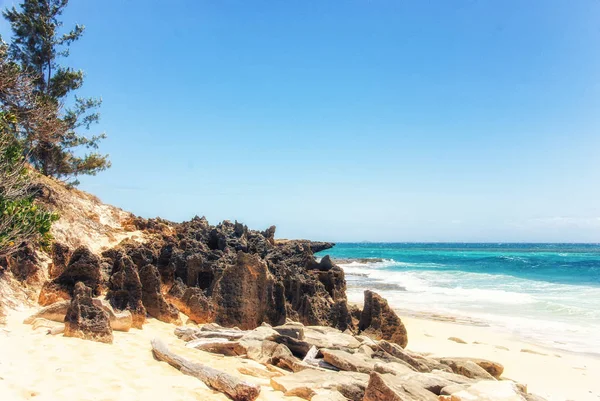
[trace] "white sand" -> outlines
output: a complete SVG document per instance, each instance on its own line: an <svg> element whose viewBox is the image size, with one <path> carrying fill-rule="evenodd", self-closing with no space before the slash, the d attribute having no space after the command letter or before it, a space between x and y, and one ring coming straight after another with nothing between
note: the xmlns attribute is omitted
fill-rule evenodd
<svg viewBox="0 0 600 401"><path fill-rule="evenodd" d="M505 368L503 376L528 385L528 391L540 395L550 400L571 400L582 401L591 400L600 401L600 389L597 384L600 379L600 358L587 355L571 353L540 347L509 335L497 332L488 327L479 327L414 318L402 318L409 335L408 349L419 352L428 352L435 356L452 356L484 358L502 363ZM458 337L469 344L461 344L448 340L449 337ZM546 355L521 352L523 348Z"/></svg>
<svg viewBox="0 0 600 401"><path fill-rule="evenodd" d="M229 400L223 395L211 390L196 378L186 376L163 362L156 361L151 354L150 339L159 337L175 350L187 357L240 376L236 369L241 366L261 366L252 361L217 356L185 347L173 334L174 326L150 319L142 331L133 329L129 333L114 332L114 343L110 345L59 336L46 335L46 329L32 330L31 326L21 323L33 310L10 312L4 329L0 327L0 400L51 400L94 401L165 400ZM505 377L528 384L529 390L553 400L600 400L599 391L595 383L600 377L600 360L592 357L547 350L492 331L488 328L468 326L413 318L403 318L409 333L409 349L422 352L430 352L437 356L469 356L486 358L505 364ZM246 380L262 385L260 400L280 400L299 401L297 397L283 397L282 393L274 391L268 384L268 380L245 376ZM459 337L470 344L459 344L446 339L451 336ZM541 355L519 352L524 348L547 354ZM474 340L486 344L473 344ZM507 347L508 351L495 346Z"/></svg>
<svg viewBox="0 0 600 401"><path fill-rule="evenodd" d="M183 400L231 400L224 395L210 389L199 380L183 374L166 363L157 361L152 356L150 342L152 338L159 337L171 348L182 355L200 362L208 363L213 367L241 376L237 368L243 366L262 366L252 361L235 358L227 358L184 347L182 342L173 333L174 326L150 318L142 330L133 329L126 333L114 331L114 344L105 344L68 337L46 335L46 329L32 330L32 326L22 324L23 319L31 314L32 310L20 312L10 312L7 318L6 332L0 327L0 401L24 400L49 401L61 400L82 401ZM283 398L281 392L276 392L269 386L268 379L260 379L243 375L248 381L262 385L260 400L278 400ZM285 397L286 400L301 401L295 397Z"/></svg>

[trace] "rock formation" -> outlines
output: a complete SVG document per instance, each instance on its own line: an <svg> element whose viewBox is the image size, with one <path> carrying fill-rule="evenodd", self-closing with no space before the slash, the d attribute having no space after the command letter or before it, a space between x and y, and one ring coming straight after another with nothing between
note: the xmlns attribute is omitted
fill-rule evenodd
<svg viewBox="0 0 600 401"><path fill-rule="evenodd" d="M100 259L86 247L82 246L75 250L69 260L68 264L63 271L58 277L44 285L41 291L38 302L45 306L56 302L62 299L70 299L73 294L75 283L81 282L91 289L93 296L100 295L101 285ZM60 256L58 264L62 261L62 255Z"/></svg>
<svg viewBox="0 0 600 401"><path fill-rule="evenodd" d="M359 324L359 328L361 332L374 338L387 340L398 344L404 348L408 342L408 338L406 329L402 322L395 312L390 308L386 300L377 294L367 289L364 293L364 305Z"/></svg>
<svg viewBox="0 0 600 401"><path fill-rule="evenodd" d="M127 256L121 256L115 261L113 269L114 272L110 278L108 285L109 289L105 297L116 310L127 310L131 312L133 321L133 327L137 328L141 328L146 318L146 310L142 302L142 286L138 272L132 260Z"/></svg>
<svg viewBox="0 0 600 401"><path fill-rule="evenodd" d="M95 305L92 298L92 290L81 282L77 282L74 288L74 292L73 297L65 317L65 322L64 335L67 337L75 337L95 341L107 343L112 343L113 339L112 331L108 314L102 308Z"/></svg>
<svg viewBox="0 0 600 401"><path fill-rule="evenodd" d="M159 272L155 266L148 264L139 270L139 275L142 288L142 302L148 314L162 321L169 323L181 324L179 317L179 312L177 308L165 300L161 292L161 282Z"/></svg>

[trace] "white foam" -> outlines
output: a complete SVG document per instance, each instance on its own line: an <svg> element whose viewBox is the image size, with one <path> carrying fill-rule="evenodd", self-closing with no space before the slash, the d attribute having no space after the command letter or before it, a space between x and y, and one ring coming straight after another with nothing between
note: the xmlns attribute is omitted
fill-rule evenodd
<svg viewBox="0 0 600 401"><path fill-rule="evenodd" d="M396 262L385 261L376 263L351 263L340 265L348 275L361 274L350 279L352 286L347 293L350 302L362 302L363 290L368 288L378 291L394 308L410 310L420 313L433 313L482 320L493 326L546 345L578 352L600 352L600 288L596 287L552 283L496 274L440 270L410 270L410 264L400 264ZM396 284L405 290L394 290L382 284ZM404 269L394 271L394 266Z"/></svg>

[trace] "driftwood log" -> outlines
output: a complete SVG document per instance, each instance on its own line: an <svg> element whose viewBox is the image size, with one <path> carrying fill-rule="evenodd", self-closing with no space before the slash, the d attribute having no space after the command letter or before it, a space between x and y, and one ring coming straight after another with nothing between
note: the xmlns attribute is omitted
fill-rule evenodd
<svg viewBox="0 0 600 401"><path fill-rule="evenodd" d="M188 341L196 339L207 338L225 338L229 340L235 340L239 339L249 332L248 331L220 329L222 330L208 330L189 327L177 327L175 330L175 335L184 341Z"/></svg>
<svg viewBox="0 0 600 401"><path fill-rule="evenodd" d="M155 338L151 343L154 356L159 360L166 362L179 370L183 373L198 378L210 387L226 394L236 401L254 401L258 396L260 392L260 387L254 384L244 381L239 378L227 373L202 364L190 361L170 351L166 345L159 339Z"/></svg>

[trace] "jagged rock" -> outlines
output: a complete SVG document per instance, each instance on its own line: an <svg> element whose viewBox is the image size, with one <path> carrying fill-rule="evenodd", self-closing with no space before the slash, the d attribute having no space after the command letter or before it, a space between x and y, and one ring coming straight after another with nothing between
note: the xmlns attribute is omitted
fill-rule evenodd
<svg viewBox="0 0 600 401"><path fill-rule="evenodd" d="M6 258L7 267L12 273L15 278L20 281L29 284L39 284L46 278L41 267L42 263L35 250L31 245L26 245L20 247L16 252Z"/></svg>
<svg viewBox="0 0 600 401"><path fill-rule="evenodd" d="M382 374L375 372L371 372L368 385L364 395L363 401L437 401L438 397L431 392L413 384L407 383L393 374Z"/></svg>
<svg viewBox="0 0 600 401"><path fill-rule="evenodd" d="M443 358L439 360L443 364L447 365L451 368L454 373L465 376L469 378L477 379L490 380L495 380L495 378L491 375L484 369L471 360L460 358Z"/></svg>
<svg viewBox="0 0 600 401"><path fill-rule="evenodd" d="M116 261L113 273L108 284L109 290L106 295L106 298L115 309L120 311L127 310L131 312L133 323L133 327L141 329L146 317L146 310L142 302L142 287L136 267L131 259L127 256L123 256Z"/></svg>
<svg viewBox="0 0 600 401"><path fill-rule="evenodd" d="M306 268L309 270L316 270L326 272L331 270L335 265L330 258L329 255L325 255L318 263L314 260L309 260L309 261Z"/></svg>
<svg viewBox="0 0 600 401"><path fill-rule="evenodd" d="M365 334L373 338L387 340L395 343L405 348L408 342L408 338L406 329L401 320L389 306L386 300L377 294L367 289L364 293L364 305L359 324L359 329L361 330L361 334Z"/></svg>
<svg viewBox="0 0 600 401"><path fill-rule="evenodd" d="M452 394L451 397L452 401L469 401L473 400L484 401L525 401L525 397L522 396L514 382L506 381L481 381L470 386L466 389Z"/></svg>
<svg viewBox="0 0 600 401"><path fill-rule="evenodd" d="M207 297L202 289L195 287L186 287L181 280L182 279L177 278L165 298L169 301L183 313L196 323L206 323L214 321L215 313L215 307L212 301Z"/></svg>
<svg viewBox="0 0 600 401"><path fill-rule="evenodd" d="M50 279L55 279L63 273L67 266L72 254L72 250L66 245L56 242L52 243L52 249L51 254L52 262L49 267L49 273Z"/></svg>
<svg viewBox="0 0 600 401"><path fill-rule="evenodd" d="M177 308L165 300L161 292L161 282L159 272L155 266L148 264L139 270L139 275L142 286L142 302L146 310L149 315L167 323L181 324L179 317L179 312Z"/></svg>
<svg viewBox="0 0 600 401"><path fill-rule="evenodd" d="M214 292L214 298L217 305L216 310L216 321L220 324L227 326L238 326L244 329L251 329L257 327L264 321L273 324L280 324L285 322L286 314L283 308L284 304L283 291L276 283L267 266L257 255L251 255L238 251L236 262L226 268L216 285Z"/></svg>
<svg viewBox="0 0 600 401"><path fill-rule="evenodd" d="M63 299L70 299L73 294L74 287L77 282L81 282L92 290L92 296L100 295L101 283L100 259L85 246L81 246L74 251L67 266L61 274L55 279L43 285L38 302L44 306L49 305Z"/></svg>
<svg viewBox="0 0 600 401"><path fill-rule="evenodd" d="M108 315L103 309L94 304L91 296L92 290L81 282L75 283L73 298L65 317L65 324L64 335L67 337L75 337L99 342L112 343L113 336Z"/></svg>
<svg viewBox="0 0 600 401"><path fill-rule="evenodd" d="M275 237L276 227L275 225L271 226L267 229L261 233L267 240L271 245L274 245L275 244L274 235Z"/></svg>
<svg viewBox="0 0 600 401"><path fill-rule="evenodd" d="M324 361L336 367L341 370L364 373L370 373L374 368L376 361L359 353L353 354L340 350L334 350L324 349L320 350L324 358Z"/></svg>

